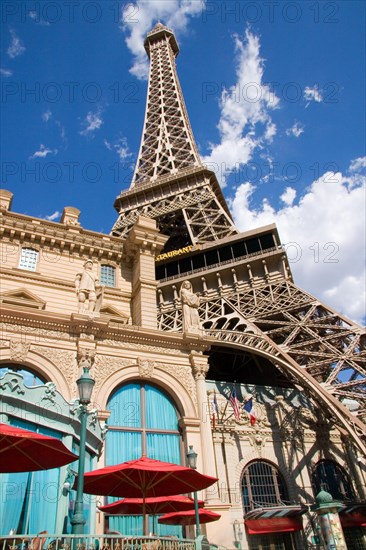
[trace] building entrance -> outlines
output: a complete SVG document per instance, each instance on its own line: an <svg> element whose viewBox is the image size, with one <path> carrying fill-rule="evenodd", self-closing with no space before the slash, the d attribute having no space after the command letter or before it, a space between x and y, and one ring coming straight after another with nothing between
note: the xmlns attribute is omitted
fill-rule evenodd
<svg viewBox="0 0 366 550"><path fill-rule="evenodd" d="M289 533L279 533L277 534L255 535L248 536L249 542L249 546L250 550L297 550L294 544L292 535Z"/></svg>

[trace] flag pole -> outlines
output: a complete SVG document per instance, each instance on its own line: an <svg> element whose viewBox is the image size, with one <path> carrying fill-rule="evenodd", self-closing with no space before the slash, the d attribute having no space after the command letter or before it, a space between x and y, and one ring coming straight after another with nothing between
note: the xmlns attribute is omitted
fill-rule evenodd
<svg viewBox="0 0 366 550"><path fill-rule="evenodd" d="M227 397L227 401L222 415L222 421L223 419L227 409L227 407L233 392L233 388L236 384L236 380L234 380L234 384L233 386L231 389L230 394L228 399ZM233 415L231 414L229 418Z"/></svg>

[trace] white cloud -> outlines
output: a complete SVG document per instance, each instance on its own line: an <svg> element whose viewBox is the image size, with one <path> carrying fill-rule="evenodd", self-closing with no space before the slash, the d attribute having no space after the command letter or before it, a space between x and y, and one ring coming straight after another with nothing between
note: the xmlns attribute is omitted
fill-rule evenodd
<svg viewBox="0 0 366 550"><path fill-rule="evenodd" d="M0 74L5 77L9 77L12 76L13 72L10 69L0 68Z"/></svg>
<svg viewBox="0 0 366 550"><path fill-rule="evenodd" d="M304 92L304 100L308 102L306 106L305 107L307 108L312 100L313 101L320 103L323 101L323 97L321 92L317 84L316 83L313 87L307 86L305 87Z"/></svg>
<svg viewBox="0 0 366 550"><path fill-rule="evenodd" d="M237 189L231 204L236 225L243 231L271 223L276 223L282 240L286 248L296 284L313 294L322 301L360 323L365 315L366 291L365 251L366 247L365 214L365 202L366 178L355 172L350 178L339 173L327 172L314 182L294 204L294 190L286 189L281 198L285 206L274 208L265 198L260 206L256 208L252 206L252 196L255 190L251 183L243 183ZM353 160L351 166L356 165Z"/></svg>
<svg viewBox="0 0 366 550"><path fill-rule="evenodd" d="M53 221L60 217L62 212L56 211L50 215L45 216L45 219L49 221Z"/></svg>
<svg viewBox="0 0 366 550"><path fill-rule="evenodd" d="M39 150L29 157L30 161L32 159L39 158L43 158L47 157L47 155L51 154L56 155L58 151L57 149L52 150L52 149L47 148L45 145L41 144Z"/></svg>
<svg viewBox="0 0 366 550"><path fill-rule="evenodd" d="M121 137L114 143L112 143L108 142L105 138L104 143L108 150L112 151L115 150L119 156L120 160L125 160L130 157L131 157L132 153L130 151L128 145L127 140L125 137Z"/></svg>
<svg viewBox="0 0 366 550"><path fill-rule="evenodd" d="M287 187L284 192L280 197L280 198L284 204L291 207L296 197L296 191L294 188L288 187Z"/></svg>
<svg viewBox="0 0 366 550"><path fill-rule="evenodd" d="M349 170L351 173L360 171L364 168L366 168L366 156L364 157L360 157L353 160L352 160L350 165Z"/></svg>
<svg viewBox="0 0 366 550"><path fill-rule="evenodd" d="M67 142L66 133L65 128L60 121L56 120L55 119L55 124L56 124L60 131L60 136L64 144L68 143Z"/></svg>
<svg viewBox="0 0 366 550"><path fill-rule="evenodd" d="M134 60L133 65L130 70L131 74L142 80L147 79L149 67L147 56L143 44L146 35L152 28L156 22L160 20L178 35L185 32L189 21L190 17L201 14L205 6L205 1L191 0L138 0L133 3L127 3L122 11L121 26L124 31L129 32L125 42L134 56Z"/></svg>
<svg viewBox="0 0 366 550"><path fill-rule="evenodd" d="M52 112L49 110L48 110L43 113L42 114L42 119L44 122L48 122L48 121L52 116Z"/></svg>
<svg viewBox="0 0 366 550"><path fill-rule="evenodd" d="M29 11L28 14L29 18L31 19L37 24L44 26L50 26L50 22L46 21L43 19L41 19L41 16L39 10L37 11Z"/></svg>
<svg viewBox="0 0 366 550"><path fill-rule="evenodd" d="M23 54L26 49L23 44L20 38L18 37L13 29L10 29L11 38L11 42L7 50L7 53L12 59L17 57Z"/></svg>
<svg viewBox="0 0 366 550"><path fill-rule="evenodd" d="M255 148L262 147L265 142L270 143L278 130L270 117L270 110L278 108L279 104L279 99L263 81L264 67L264 61L260 54L260 46L259 37L254 35L247 28L244 40L237 36L235 38L237 74L237 82L228 89L224 89L221 95L220 102L221 115L218 125L220 136L220 144L210 144L210 154L202 159L212 169L224 167L228 172L240 164L246 164L251 159ZM225 174L220 177L222 186L226 185Z"/></svg>
<svg viewBox="0 0 366 550"><path fill-rule="evenodd" d="M297 122L295 122L291 128L286 129L286 132L285 132L287 136L295 136L297 139L303 132L304 134L304 127L301 123Z"/></svg>
<svg viewBox="0 0 366 550"><path fill-rule="evenodd" d="M91 111L87 113L86 119L81 123L84 127L84 129L79 132L81 135L85 136L92 135L95 131L99 129L103 123L103 121L101 117L101 111L99 110L95 113L91 112Z"/></svg>

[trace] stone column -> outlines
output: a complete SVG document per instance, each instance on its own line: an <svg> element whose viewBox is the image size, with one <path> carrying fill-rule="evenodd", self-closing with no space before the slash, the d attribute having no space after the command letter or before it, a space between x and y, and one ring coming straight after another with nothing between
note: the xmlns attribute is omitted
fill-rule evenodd
<svg viewBox="0 0 366 550"><path fill-rule="evenodd" d="M128 261L132 261L132 320L133 324L147 328L157 329L157 317L156 294L157 283L155 277L155 256L160 253L168 237L161 234L157 228L155 220L146 217L140 216L128 235L125 244L125 250Z"/></svg>
<svg viewBox="0 0 366 550"><path fill-rule="evenodd" d="M209 369L208 361L208 357L196 352L191 352L190 359L194 377L196 382L197 402L200 421L200 430L201 446L203 469L203 473L216 478L216 470L214 456L214 449L211 429L210 414L210 406L206 389L206 385L205 381L206 375ZM218 494L213 485L212 488L207 488L207 498L209 502L218 500Z"/></svg>

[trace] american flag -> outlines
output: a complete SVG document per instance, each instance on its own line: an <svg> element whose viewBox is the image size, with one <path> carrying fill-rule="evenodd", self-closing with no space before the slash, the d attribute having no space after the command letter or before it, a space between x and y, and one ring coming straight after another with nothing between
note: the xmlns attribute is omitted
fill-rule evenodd
<svg viewBox="0 0 366 550"><path fill-rule="evenodd" d="M232 406L235 419L238 421L240 421L241 417L240 412L238 399L237 398L235 386L234 386L231 392L229 400Z"/></svg>

